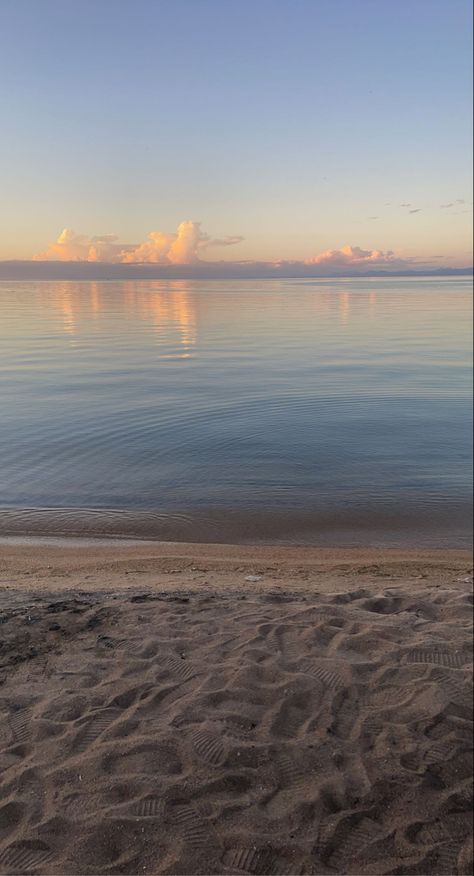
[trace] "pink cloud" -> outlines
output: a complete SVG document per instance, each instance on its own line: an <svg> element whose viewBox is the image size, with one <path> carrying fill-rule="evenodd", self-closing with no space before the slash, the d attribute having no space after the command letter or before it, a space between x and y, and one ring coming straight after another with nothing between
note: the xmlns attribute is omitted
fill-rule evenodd
<svg viewBox="0 0 474 876"><path fill-rule="evenodd" d="M379 267L392 266L396 260L394 252L390 250L385 252L378 250L364 250L357 246L347 245L337 250L326 250L321 254L305 260L305 265L318 265L338 268L371 266L369 267L381 266Z"/></svg>
<svg viewBox="0 0 474 876"><path fill-rule="evenodd" d="M54 242L48 246L47 250L35 256L35 260L83 261L116 261L117 239L116 235L106 235L91 237L84 235L76 235L73 230L65 228Z"/></svg>
<svg viewBox="0 0 474 876"><path fill-rule="evenodd" d="M55 242L51 243L46 250L34 258L38 261L82 262L124 265L154 265L166 268L212 264L206 258L208 249L234 246L244 239L238 236L212 238L203 232L199 222L185 221L180 223L175 232L152 231L141 244L122 244L115 235L88 236L75 234L71 229L64 229ZM296 274L310 270L316 276L340 275L346 272L362 273L366 270L403 270L414 267L419 260L397 256L392 250L364 249L358 246L346 245L338 249L331 249L302 260L281 260L270 263L252 263L270 271L284 269L289 270L294 269Z"/></svg>
<svg viewBox="0 0 474 876"><path fill-rule="evenodd" d="M185 221L180 223L175 233L153 231L149 233L146 240L140 244L127 245L119 243L116 235L105 235L93 237L78 235L71 229L64 229L56 240L48 246L45 251L35 256L35 260L44 261L80 261L118 263L143 263L173 265L187 265L199 262L201 253L207 248L229 246L239 243L243 238L239 236L213 238L202 232L199 222Z"/></svg>

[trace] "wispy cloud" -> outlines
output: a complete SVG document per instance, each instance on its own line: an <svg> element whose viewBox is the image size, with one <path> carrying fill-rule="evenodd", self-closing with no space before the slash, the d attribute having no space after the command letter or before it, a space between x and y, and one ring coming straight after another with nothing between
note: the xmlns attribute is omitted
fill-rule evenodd
<svg viewBox="0 0 474 876"><path fill-rule="evenodd" d="M408 211L410 212L408 213L413 214L417 213L422 212L422 209L420 208L416 208L418 209L412 209Z"/></svg>
<svg viewBox="0 0 474 876"><path fill-rule="evenodd" d="M400 204L400 207L406 208L411 207L411 203L404 203Z"/></svg>
<svg viewBox="0 0 474 876"><path fill-rule="evenodd" d="M441 209L448 209L457 206L466 204L466 201L463 199L455 199L454 201L439 205Z"/></svg>
<svg viewBox="0 0 474 876"><path fill-rule="evenodd" d="M178 226L176 233L168 233L160 231L153 231L149 233L146 240L140 244L121 244L116 235L109 234L91 237L77 234L71 229L65 228L56 240L48 246L46 250L35 256L35 260L44 261L80 261L118 263L128 264L133 263L145 263L171 265L181 265L198 263L201 255L207 248L232 246L244 240L241 236L231 236L220 238L213 238L202 232L199 222L185 221Z"/></svg>
<svg viewBox="0 0 474 876"><path fill-rule="evenodd" d="M223 238L213 238L209 239L207 243L202 244L202 248L223 247L231 246L237 244L241 242L245 239L243 236L235 235L231 235Z"/></svg>

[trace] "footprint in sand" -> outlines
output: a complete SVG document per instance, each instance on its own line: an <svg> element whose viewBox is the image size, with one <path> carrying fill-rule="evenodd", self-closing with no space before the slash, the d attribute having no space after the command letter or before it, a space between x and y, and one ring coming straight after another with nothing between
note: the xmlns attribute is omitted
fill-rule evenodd
<svg viewBox="0 0 474 876"><path fill-rule="evenodd" d="M53 858L53 853L48 845L38 840L24 840L13 844L4 849L0 854L0 871L4 873L13 874L27 874L35 871L46 872L45 869L51 862Z"/></svg>
<svg viewBox="0 0 474 876"><path fill-rule="evenodd" d="M226 749L221 737L217 733L209 731L205 729L198 729L190 732L190 737L195 752L202 761L212 767L218 767L222 765L226 758Z"/></svg>

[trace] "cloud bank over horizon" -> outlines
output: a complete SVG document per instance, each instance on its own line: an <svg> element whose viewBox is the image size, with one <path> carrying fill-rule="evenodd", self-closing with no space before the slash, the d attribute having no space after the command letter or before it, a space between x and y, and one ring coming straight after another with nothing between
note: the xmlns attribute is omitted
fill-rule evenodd
<svg viewBox="0 0 474 876"><path fill-rule="evenodd" d="M203 257L208 249L233 246L245 239L240 235L218 238L212 238L201 230L201 223L188 220L180 223L175 233L152 231L141 244L121 244L117 235L109 234L94 236L78 234L66 227L54 242L50 244L45 251L34 256L34 261L75 262L128 265L190 266L217 264ZM364 249L358 246L346 245L338 249L326 250L319 254L300 260L285 259L254 264L264 264L270 269L278 270L287 267L301 267L323 272L332 271L379 269L405 269L413 266L413 260L398 258L393 250ZM234 264L248 265L253 263L241 261Z"/></svg>
<svg viewBox="0 0 474 876"><path fill-rule="evenodd" d="M153 231L149 233L146 240L140 244L121 244L117 235L109 234L90 237L86 235L78 235L71 229L65 227L54 243L49 244L45 251L33 256L36 261L63 261L72 262L77 261L136 264L190 265L199 263L201 254L207 249L213 247L225 247L239 244L244 238L240 236L230 236L222 238L212 238L201 231L201 223L188 220L180 223L175 233Z"/></svg>
<svg viewBox="0 0 474 876"><path fill-rule="evenodd" d="M357 246L351 246L347 245L338 250L328 250L315 257L305 260L305 264L331 266L339 268L350 267L380 267L393 266L397 261L395 253L391 250L385 252L378 250L364 250Z"/></svg>

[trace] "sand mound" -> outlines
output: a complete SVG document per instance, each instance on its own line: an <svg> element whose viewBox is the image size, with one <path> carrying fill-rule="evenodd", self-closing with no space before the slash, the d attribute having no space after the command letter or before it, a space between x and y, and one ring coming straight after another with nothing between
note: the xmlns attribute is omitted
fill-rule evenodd
<svg viewBox="0 0 474 876"><path fill-rule="evenodd" d="M2 594L0 667L0 872L68 874L160 873L293 874L468 874L472 863L471 824L471 601L467 584L432 589L426 579L407 586L360 588L331 594L266 592L145 592L36 594L11 591Z"/></svg>

